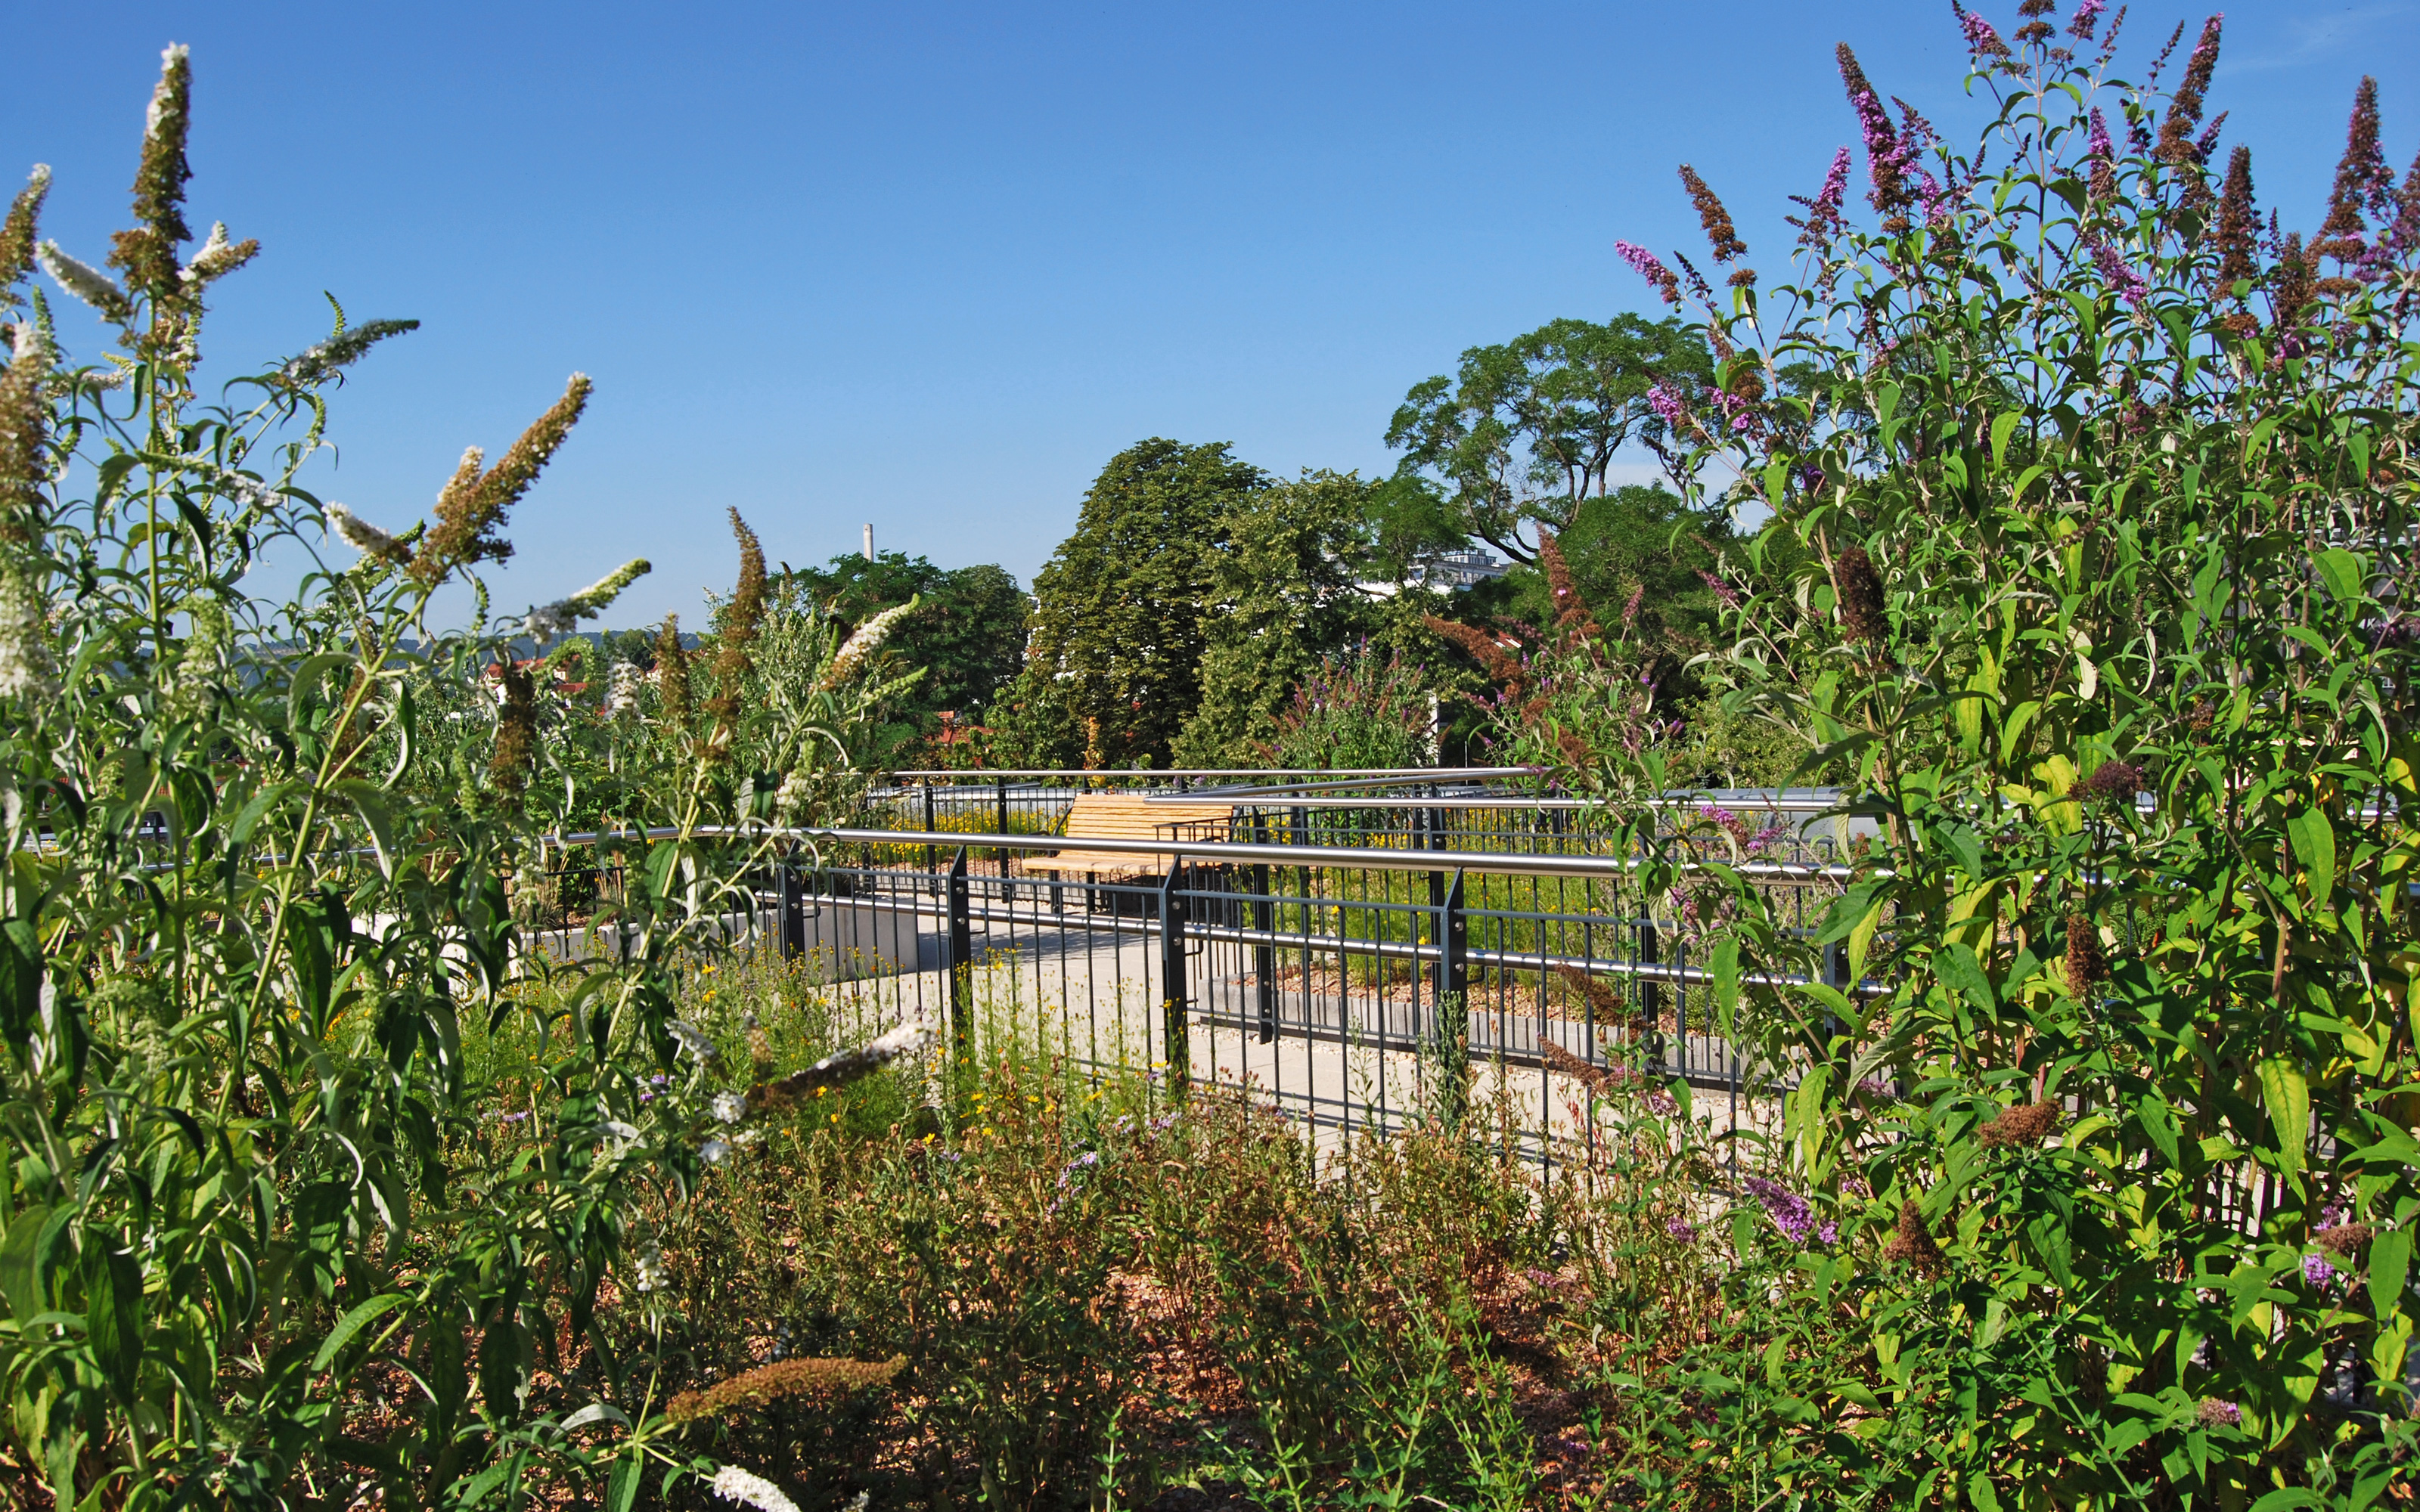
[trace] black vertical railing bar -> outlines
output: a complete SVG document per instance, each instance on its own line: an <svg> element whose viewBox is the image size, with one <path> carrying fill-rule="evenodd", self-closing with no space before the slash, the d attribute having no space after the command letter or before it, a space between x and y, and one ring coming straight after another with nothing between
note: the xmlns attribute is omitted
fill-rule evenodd
<svg viewBox="0 0 2420 1512"><path fill-rule="evenodd" d="M928 781L923 788L923 828L927 836L937 831L936 801L935 789ZM929 840L924 846L925 872L929 874L938 872L937 847Z"/></svg>
<svg viewBox="0 0 2420 1512"><path fill-rule="evenodd" d="M1003 777L997 780L997 803L998 833L1010 834L1009 790L1007 779ZM1010 875L1011 858L1009 850L1002 846L996 854L1002 878Z"/></svg>
<svg viewBox="0 0 2420 1512"><path fill-rule="evenodd" d="M968 848L960 845L947 878L948 938L948 1003L953 1084L954 1091L965 1086L975 1057L972 991L970 898L968 867Z"/></svg>
<svg viewBox="0 0 2420 1512"><path fill-rule="evenodd" d="M1157 903L1161 952L1163 1059L1166 1065L1171 1095L1181 1098L1189 1085L1191 1071L1187 1017L1187 956L1185 947L1186 899L1182 887L1185 868L1181 856L1172 856L1158 891Z"/></svg>
<svg viewBox="0 0 2420 1512"><path fill-rule="evenodd" d="M1265 940L1253 946L1252 973L1255 980L1255 1012L1260 1043L1273 1044L1277 1036L1277 1011L1274 945ZM1273 933L1276 923L1274 901L1270 895L1270 867L1264 861L1252 866L1253 923L1264 933ZM1255 842L1266 844L1268 838L1267 825L1256 810L1252 832Z"/></svg>
<svg viewBox="0 0 2420 1512"><path fill-rule="evenodd" d="M1454 1115L1458 1126L1466 1118L1469 1091L1467 1072L1469 1030L1468 918L1464 872L1457 868L1440 894L1431 931L1438 950L1435 1009L1430 1032L1443 1053L1437 1057L1440 1071L1462 1078L1459 1085L1439 1088L1444 1106Z"/></svg>

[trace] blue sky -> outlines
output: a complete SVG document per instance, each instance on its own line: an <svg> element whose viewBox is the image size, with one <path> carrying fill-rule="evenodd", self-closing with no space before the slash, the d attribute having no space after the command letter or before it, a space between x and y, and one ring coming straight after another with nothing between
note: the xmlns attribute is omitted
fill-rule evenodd
<svg viewBox="0 0 2420 1512"><path fill-rule="evenodd" d="M1391 467L1381 435L1404 391L1473 344L1502 340L1555 317L1649 309L1648 292L1613 256L1615 238L1696 252L1700 239L1673 165L1691 161L1726 199L1762 263L1778 264L1787 193L1810 193L1854 126L1834 74L1832 44L1850 40L1876 84L1950 126L1976 114L1960 90L1964 54L1946 3L1838 5L628 6L410 4L37 7L17 14L10 86L0 98L0 171L54 165L47 233L95 262L122 221L146 98L164 42L194 49L194 217L265 241L262 259L219 287L210 351L222 371L303 347L327 330L326 288L356 316L417 316L426 326L374 355L334 401L340 465L314 484L371 519L399 529L425 511L465 444L501 448L582 369L598 385L590 415L512 523L520 554L495 580L500 608L555 596L639 554L657 564L611 616L619 625L690 614L734 569L723 507L738 504L777 559L803 563L853 548L869 518L880 543L950 566L996 560L1028 581L1073 523L1083 487L1110 454L1147 435L1224 441L1268 469ZM2317 223L2358 76L2379 75L2389 158L2401 169L2420 142L2420 9L2410 4L2262 5L2231 10L2214 108L2231 110L2227 140L2252 144L2260 195L2294 226ZM2119 72L2133 76L2187 8L2137 0ZM62 322L72 351L95 352L104 333L79 310Z"/></svg>

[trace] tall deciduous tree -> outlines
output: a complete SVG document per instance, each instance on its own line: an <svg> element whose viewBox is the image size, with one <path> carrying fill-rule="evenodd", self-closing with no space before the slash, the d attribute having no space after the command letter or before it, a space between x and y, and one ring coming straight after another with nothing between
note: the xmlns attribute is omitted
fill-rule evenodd
<svg viewBox="0 0 2420 1512"><path fill-rule="evenodd" d="M1435 376L1415 386L1391 419L1385 441L1405 453L1397 471L1401 486L1380 503L1405 527L1389 533L1481 539L1517 562L1535 561L1535 526L1559 532L1573 524L1584 501L1606 492L1615 454L1633 441L1645 445L1675 469L1686 448L1675 448L1667 417L1653 400L1659 384L1670 394L1694 395L1711 381L1712 363L1703 339L1673 318L1658 322L1623 313L1604 324L1559 318L1508 343L1466 349L1455 376Z"/></svg>
<svg viewBox="0 0 2420 1512"><path fill-rule="evenodd" d="M1325 657L1380 625L1379 601L1356 584L1370 546L1370 486L1355 474L1308 470L1299 479L1236 496L1220 523L1221 547L1213 563L1215 610L1208 623L1201 669L1202 702L1175 746L1178 760L1189 765L1260 764L1280 712L1305 680L1318 672Z"/></svg>
<svg viewBox="0 0 2420 1512"><path fill-rule="evenodd" d="M1083 734L1083 759L1088 764L1126 765L1141 760L1166 764L1175 738L1201 702L1200 668L1206 645L1205 607L1216 601L1215 564L1224 545L1223 523L1233 504L1270 486L1265 472L1233 458L1226 442L1196 446L1155 437L1112 457L1087 493L1076 529L1036 577L1038 606L1031 625L1029 681L1049 680L1052 700L1065 705Z"/></svg>

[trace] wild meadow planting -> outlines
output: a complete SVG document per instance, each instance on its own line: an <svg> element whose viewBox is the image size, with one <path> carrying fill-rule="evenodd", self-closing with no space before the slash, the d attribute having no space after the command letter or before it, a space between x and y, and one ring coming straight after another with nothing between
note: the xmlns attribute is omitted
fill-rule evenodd
<svg viewBox="0 0 2420 1512"><path fill-rule="evenodd" d="M2293 234L2211 110L2220 20L2118 77L2120 10L2025 0L2009 29L1955 7L1985 118L1970 149L1837 57L1866 164L1844 147L1764 278L1713 185L1683 167L1712 263L1619 244L1666 319L1559 323L1415 388L1391 432L1406 465L1382 486L1330 472L1279 484L1215 448L1149 440L1112 462L1043 579L1019 671L990 647L948 676L994 702L975 749L1104 764L1414 762L1477 740L1528 767L1695 971L1668 999L1749 1067L1754 1106L1717 1122L1635 1033L1537 1048L1566 1107L1547 1121L1458 1030L1421 1041L1418 1104L1390 1136L1287 1121L1252 1088L1054 1041L1009 973L962 959L874 973L953 979L946 1022L781 950L762 896L777 872L830 872L877 763L942 727L910 651L1000 624L1014 586L900 562L780 574L735 509L736 579L695 633L584 635L647 563L507 614L482 578L591 395L579 376L492 458L473 446L418 522L316 495L349 369L413 323L349 316L287 358L201 379L208 297L258 249L186 219L192 62L171 48L147 116L129 226L97 265L41 236L42 168L0 222L8 365L0 377L0 1494L25 1507L1591 1507L2363 1508L2412 1501L2420 1054L2411 906L2420 771L2413 724L2420 169L2397 182L2365 80L2316 232ZM1869 835L1783 887L1767 835L1692 793L1739 778L1826 784ZM1439 902L1381 866L1373 892L1295 901L1304 930L1353 902L1407 963ZM1478 866L1466 905L1542 953L1570 933ZM1481 540L1518 556L1520 573L1446 590L1413 569ZM1587 950L1538 975L1540 1005L1615 1003ZM1293 988L1385 995L1396 965L1354 974L1342 947ZM1680 491L1607 492L1608 458L1641 442ZM1115 992L1182 1027L1167 964ZM614 940L574 962L532 948L555 928ZM894 895L939 918L947 884L918 870ZM1337 840L1401 845L1341 806Z"/></svg>

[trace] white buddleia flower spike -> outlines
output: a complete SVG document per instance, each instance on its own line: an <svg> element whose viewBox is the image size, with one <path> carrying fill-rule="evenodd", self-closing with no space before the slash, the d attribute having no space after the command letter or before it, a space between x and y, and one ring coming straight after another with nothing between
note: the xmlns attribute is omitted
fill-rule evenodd
<svg viewBox="0 0 2420 1512"><path fill-rule="evenodd" d="M330 527L338 536L364 555L400 564L410 562L411 552L398 538L361 518L339 502L326 505L325 514Z"/></svg>
<svg viewBox="0 0 2420 1512"><path fill-rule="evenodd" d="M155 87L154 95L147 110L146 137L150 137L158 133L166 105L169 88L166 74L170 69L188 58L190 49L184 44L172 44L163 51L163 78Z"/></svg>
<svg viewBox="0 0 2420 1512"><path fill-rule="evenodd" d="M222 258L231 250L224 222L214 222L208 238L179 271L180 281L187 285L194 284L205 276L205 268Z"/></svg>
<svg viewBox="0 0 2420 1512"><path fill-rule="evenodd" d="M0 697L17 695L46 697L55 690L55 670L49 644L48 607L21 568L0 567Z"/></svg>
<svg viewBox="0 0 2420 1512"><path fill-rule="evenodd" d="M524 619L524 629L542 647L558 636L569 634L581 619L597 617L631 581L652 570L646 559L633 559L607 577L559 601L532 609Z"/></svg>
<svg viewBox="0 0 2420 1512"><path fill-rule="evenodd" d="M108 317L123 319L132 312L131 301L105 274L61 250L55 241L45 240L37 251L38 261L63 290Z"/></svg>
<svg viewBox="0 0 2420 1512"><path fill-rule="evenodd" d="M710 1064L719 1059L720 1052L712 1040L694 1025L685 1020L675 1018L666 1025L667 1031L675 1041L680 1051L690 1055L702 1063Z"/></svg>
<svg viewBox="0 0 2420 1512"><path fill-rule="evenodd" d="M881 646L896 625L919 606L919 598L911 596L906 603L881 612L860 626L841 648L821 680L819 687L827 690L838 688L862 670L866 662Z"/></svg>
<svg viewBox="0 0 2420 1512"><path fill-rule="evenodd" d="M609 692L602 713L606 718L615 718L637 712L641 689L644 686L646 673L631 662L616 662L611 669L608 679Z"/></svg>
<svg viewBox="0 0 2420 1512"><path fill-rule="evenodd" d="M24 320L10 327L11 363L36 363L40 372L47 373L52 363L52 354L46 335L36 321Z"/></svg>
<svg viewBox="0 0 2420 1512"><path fill-rule="evenodd" d="M709 1484L712 1490L724 1499L765 1512L799 1512L796 1504L772 1482L737 1466L725 1465L719 1468Z"/></svg>

